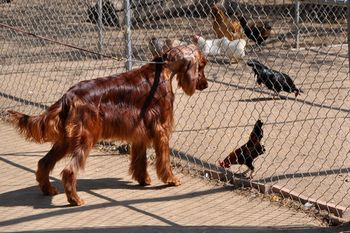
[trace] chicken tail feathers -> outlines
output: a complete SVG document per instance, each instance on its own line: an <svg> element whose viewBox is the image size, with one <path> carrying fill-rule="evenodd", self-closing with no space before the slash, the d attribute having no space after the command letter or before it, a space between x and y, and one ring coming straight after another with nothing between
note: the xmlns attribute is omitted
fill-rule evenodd
<svg viewBox="0 0 350 233"><path fill-rule="evenodd" d="M250 136L250 140L255 144L256 143L260 143L261 140L263 136L263 132L262 125L263 127L263 122L259 119L255 124L252 132Z"/></svg>

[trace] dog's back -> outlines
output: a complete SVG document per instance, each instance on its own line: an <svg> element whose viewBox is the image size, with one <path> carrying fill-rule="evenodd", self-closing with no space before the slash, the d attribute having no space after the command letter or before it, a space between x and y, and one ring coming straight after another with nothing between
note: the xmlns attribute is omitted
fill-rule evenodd
<svg viewBox="0 0 350 233"><path fill-rule="evenodd" d="M146 136L145 125L151 122L142 122L139 118L147 98L151 92L152 86L155 81L155 65L149 64L135 70L118 75L90 80L82 81L72 87L54 104L46 110L43 114L35 116L31 116L11 110L8 111L8 120L29 140L41 143L46 142L54 142L64 137L70 138L77 137L82 127L89 130L94 136L94 142L102 138L106 139L111 138L127 140L130 139L132 132ZM153 93L153 97L147 107L158 107L151 102L161 101L162 94L172 93L167 89L167 83L160 77L159 78L163 80L158 82L159 89ZM145 118L141 120L147 120L148 113L144 115ZM161 112L158 108L152 112ZM140 72L148 75L139 76ZM171 105L172 97L168 101ZM161 76L161 71L157 74Z"/></svg>

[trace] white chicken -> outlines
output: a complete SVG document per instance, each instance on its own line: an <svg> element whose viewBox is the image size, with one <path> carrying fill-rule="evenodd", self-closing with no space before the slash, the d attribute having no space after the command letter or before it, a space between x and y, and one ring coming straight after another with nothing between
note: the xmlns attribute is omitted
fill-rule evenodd
<svg viewBox="0 0 350 233"><path fill-rule="evenodd" d="M194 35L192 39L193 43L195 43L202 51L205 55L206 56L210 55L211 56L216 56L220 55L226 57L230 59L230 61L233 60L237 63L240 59L241 61L245 55L245 51L246 41L243 39L238 39L231 41L225 37L218 39L206 39L203 37L196 35Z"/></svg>

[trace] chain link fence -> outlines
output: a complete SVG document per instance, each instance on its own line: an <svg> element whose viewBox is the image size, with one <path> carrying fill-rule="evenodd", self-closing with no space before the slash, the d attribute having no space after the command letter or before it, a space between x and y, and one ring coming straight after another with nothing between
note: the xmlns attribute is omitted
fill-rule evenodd
<svg viewBox="0 0 350 233"><path fill-rule="evenodd" d="M171 142L173 165L181 169L223 182L247 184L266 192L275 192L303 203L308 202L344 218L350 207L348 195L350 190L350 119L350 91L347 10L345 1L238 0L234 1L188 0L176 1L159 0L137 1L77 0L48 2L43 0L21 1L0 1L0 110L14 109L30 114L37 114L58 99L71 86L79 81L123 72L153 60L150 45L152 38L158 41L179 41L190 44L194 34L210 40L217 38L213 25L214 17L211 6L216 3L231 19L242 23L242 17L251 27L268 22L273 27L261 44L244 36L247 42L245 50L246 56L239 63L229 63L224 56L208 55L207 76L210 82L209 88L189 98L180 91L176 90L175 107L175 127ZM264 135L262 142L267 150L254 161L255 175L249 182L241 174L247 167L233 164L229 169L222 169L217 163L247 141L257 119L263 120ZM299 96L282 92L277 98L264 85L261 89L256 83L253 71L246 63L250 59L256 59L275 70L288 74L303 91Z"/></svg>

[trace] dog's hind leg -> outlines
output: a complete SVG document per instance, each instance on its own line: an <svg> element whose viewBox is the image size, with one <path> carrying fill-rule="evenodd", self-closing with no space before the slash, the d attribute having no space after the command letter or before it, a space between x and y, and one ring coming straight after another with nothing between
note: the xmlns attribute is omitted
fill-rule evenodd
<svg viewBox="0 0 350 233"><path fill-rule="evenodd" d="M66 155L68 151L68 147L63 143L65 142L56 142L51 149L43 158L39 160L38 164L38 168L36 172L36 179L39 183L39 186L43 194L52 196L58 194L58 190L54 187L51 184L49 180L49 175L50 173L53 169L57 161L61 159Z"/></svg>
<svg viewBox="0 0 350 233"><path fill-rule="evenodd" d="M131 162L130 166L129 171L132 176L132 178L139 182L139 184L144 186L146 185L150 185L151 183L151 179L147 171L147 161L146 150L146 146L142 144L132 144L131 149Z"/></svg>
<svg viewBox="0 0 350 233"><path fill-rule="evenodd" d="M68 202L73 206L79 206L84 204L84 201L78 196L76 187L77 181L77 174L79 170L85 168L86 159L94 144L94 140L91 134L87 130L83 129L81 131L80 137L74 137L71 142L74 148L72 152L72 158L70 162L64 169L61 173L62 177L62 181L67 198Z"/></svg>

